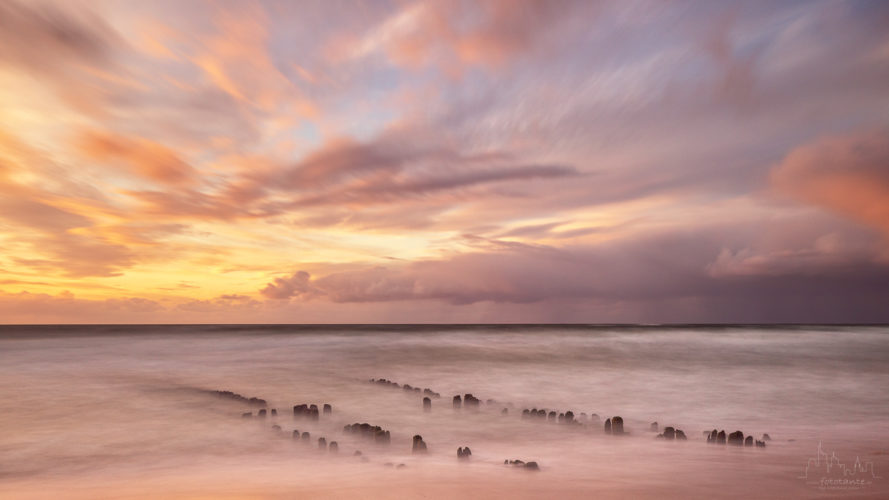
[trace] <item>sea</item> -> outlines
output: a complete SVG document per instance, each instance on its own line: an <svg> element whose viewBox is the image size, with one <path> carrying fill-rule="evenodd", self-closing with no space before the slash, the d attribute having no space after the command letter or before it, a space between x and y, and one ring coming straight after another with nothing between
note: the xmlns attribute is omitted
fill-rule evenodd
<svg viewBox="0 0 889 500"><path fill-rule="evenodd" d="M90 499L493 498L516 499L533 498L889 498L889 326L640 325L0 325L0 499ZM765 446L707 443L711 431L740 432ZM387 441L345 427L363 423L390 433ZM620 416L624 433L606 433L605 420ZM318 415L294 414L294 405L317 405ZM685 440L663 438L667 426L683 431ZM415 436L421 437L427 453L414 453ZM458 458L458 447L471 449L470 457ZM468 393L478 405L461 404Z"/></svg>

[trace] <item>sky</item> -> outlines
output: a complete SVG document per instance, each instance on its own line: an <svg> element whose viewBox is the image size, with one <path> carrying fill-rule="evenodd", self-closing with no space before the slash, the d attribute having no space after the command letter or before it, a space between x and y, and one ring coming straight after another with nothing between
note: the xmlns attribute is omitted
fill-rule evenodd
<svg viewBox="0 0 889 500"><path fill-rule="evenodd" d="M541 1L276 1L0 1L0 323L544 323L889 322L889 3L878 1L649 2Z"/></svg>

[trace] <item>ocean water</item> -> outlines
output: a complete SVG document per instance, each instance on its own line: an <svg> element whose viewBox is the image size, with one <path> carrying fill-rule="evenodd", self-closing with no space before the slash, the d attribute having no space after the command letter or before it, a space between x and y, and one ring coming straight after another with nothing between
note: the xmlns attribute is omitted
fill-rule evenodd
<svg viewBox="0 0 889 500"><path fill-rule="evenodd" d="M889 498L889 327L652 327L515 326L0 326L0 498L882 498ZM525 407L624 419L625 436L606 435L600 420L573 425L521 418ZM707 444L703 432L716 429L772 438L764 448ZM391 443L385 446L343 431L343 425L363 421L391 431ZM278 416L242 418L260 407L212 394L218 389L265 399ZM423 411L422 394L368 382L380 378L438 392L430 412ZM316 420L293 417L293 405L332 404L333 412ZM688 441L662 441L649 428L653 421L684 430ZM452 396L469 392L483 401L478 410L452 408ZM504 464L507 458L538 462L539 472ZM411 454L413 435L423 435L428 454ZM339 443L339 453L318 449L318 436ZM312 434L311 443L291 439L293 429ZM472 459L460 462L455 450L469 445Z"/></svg>

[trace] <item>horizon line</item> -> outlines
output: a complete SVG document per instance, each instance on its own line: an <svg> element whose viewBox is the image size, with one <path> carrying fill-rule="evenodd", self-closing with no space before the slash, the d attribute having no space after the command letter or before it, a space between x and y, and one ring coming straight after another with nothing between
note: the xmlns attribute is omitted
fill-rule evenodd
<svg viewBox="0 0 889 500"><path fill-rule="evenodd" d="M572 326L589 327L691 327L714 326L756 327L827 326L847 326L872 327L889 326L889 323L873 323L823 322L819 323L797 322L695 322L637 323L595 323L581 322L559 323L527 323L492 322L488 323L0 323L0 327L20 327L61 326L65 327L92 326L110 327L115 326L247 326L269 327L276 326L326 327L385 326L405 327L411 326L459 327L474 326L542 326L546 327L559 326L568 327Z"/></svg>

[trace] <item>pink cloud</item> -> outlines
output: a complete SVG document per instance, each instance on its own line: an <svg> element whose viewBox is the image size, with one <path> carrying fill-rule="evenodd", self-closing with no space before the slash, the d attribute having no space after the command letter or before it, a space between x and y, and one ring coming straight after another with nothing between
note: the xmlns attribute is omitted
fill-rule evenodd
<svg viewBox="0 0 889 500"><path fill-rule="evenodd" d="M829 233L817 238L809 248L777 249L770 250L746 248L734 251L724 247L713 263L707 266L710 275L717 278L737 276L810 276L840 274L867 262L888 264L889 260L883 255L879 245L857 243L837 233Z"/></svg>
<svg viewBox="0 0 889 500"><path fill-rule="evenodd" d="M200 313L198 314L224 312L230 314L242 314L260 311L264 308L262 303L248 296L239 294L224 294L210 300L189 300L177 305L175 310L190 313Z"/></svg>
<svg viewBox="0 0 889 500"><path fill-rule="evenodd" d="M524 54L532 53L551 42L549 35L556 32L570 22L582 19L587 26L595 20L598 8L594 2L552 2L544 0L531 0L518 3L505 0L466 1L460 0L442 0L409 4L360 40L353 40L349 46L352 52L359 55L378 50L384 52L391 61L400 65L417 68L430 64L437 65L446 75L459 76L466 67L474 66L488 69L507 65ZM339 52L346 50L340 46Z"/></svg>
<svg viewBox="0 0 889 500"><path fill-rule="evenodd" d="M87 9L77 9L69 5L8 0L0 5L0 60L21 65L35 72L62 76L65 68L71 69L81 65L103 65L109 62L112 46L120 42L120 36L99 16Z"/></svg>
<svg viewBox="0 0 889 500"><path fill-rule="evenodd" d="M880 129L842 136L827 137L795 149L771 172L771 184L780 192L805 202L830 210L877 229L889 236L889 131Z"/></svg>
<svg viewBox="0 0 889 500"><path fill-rule="evenodd" d="M310 278L310 273L303 271L298 271L292 275L284 278L280 277L276 278L259 292L264 296L271 299L288 299L292 297L305 297L315 294L317 289L309 284Z"/></svg>
<svg viewBox="0 0 889 500"><path fill-rule="evenodd" d="M8 293L0 291L0 311L4 323L22 322L27 323L79 322L90 321L105 323L117 321L129 322L150 319L152 315L165 310L158 302L150 299L135 297L125 297L102 300L81 299L66 291L55 295L28 292Z"/></svg>

